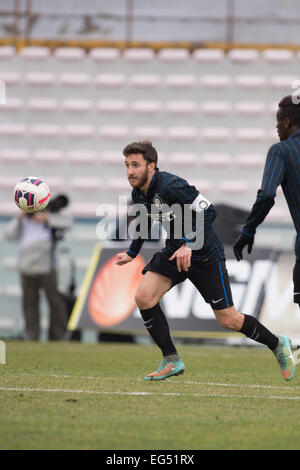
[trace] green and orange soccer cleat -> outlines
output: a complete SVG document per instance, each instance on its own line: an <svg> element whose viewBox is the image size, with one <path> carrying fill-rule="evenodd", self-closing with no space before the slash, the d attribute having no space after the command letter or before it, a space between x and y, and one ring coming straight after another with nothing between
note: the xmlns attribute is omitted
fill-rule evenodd
<svg viewBox="0 0 300 470"><path fill-rule="evenodd" d="M159 368L155 371L151 373L144 377L145 380L163 380L169 377L173 376L177 376L184 373L185 367L183 361L176 362L172 362L165 359L163 359Z"/></svg>
<svg viewBox="0 0 300 470"><path fill-rule="evenodd" d="M284 379L288 381L292 380L295 375L296 369L296 362L293 356L290 339L286 336L278 336L279 342L276 348L273 352L279 364Z"/></svg>

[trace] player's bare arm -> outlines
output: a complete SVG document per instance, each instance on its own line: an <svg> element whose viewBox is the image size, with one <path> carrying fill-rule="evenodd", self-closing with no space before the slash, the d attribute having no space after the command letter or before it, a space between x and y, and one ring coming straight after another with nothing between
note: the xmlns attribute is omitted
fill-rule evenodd
<svg viewBox="0 0 300 470"><path fill-rule="evenodd" d="M191 264L191 260L192 250L188 247L184 245L182 245L179 249L175 251L173 255L169 258L170 262L176 259L177 267L178 271L181 272L182 270L187 272Z"/></svg>
<svg viewBox="0 0 300 470"><path fill-rule="evenodd" d="M129 254L122 252L124 253L118 253L116 256L116 264L120 266L124 265L133 260L133 258L128 255Z"/></svg>

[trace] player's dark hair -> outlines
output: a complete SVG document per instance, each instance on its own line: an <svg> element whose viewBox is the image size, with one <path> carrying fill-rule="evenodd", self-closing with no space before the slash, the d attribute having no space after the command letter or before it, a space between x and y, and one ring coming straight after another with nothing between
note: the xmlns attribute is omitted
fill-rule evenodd
<svg viewBox="0 0 300 470"><path fill-rule="evenodd" d="M140 142L134 142L127 145L123 150L123 155L126 157L133 154L135 155L140 154L142 154L144 159L149 163L155 162L155 167L156 167L158 159L158 155L156 149L155 149L150 141L144 141Z"/></svg>
<svg viewBox="0 0 300 470"><path fill-rule="evenodd" d="M287 117L290 118L292 126L293 125L295 125L300 127L300 103L296 104L299 100L300 102L299 97L294 97L291 95L287 95L289 96L286 96L280 101L278 106L281 110L281 117L283 118Z"/></svg>

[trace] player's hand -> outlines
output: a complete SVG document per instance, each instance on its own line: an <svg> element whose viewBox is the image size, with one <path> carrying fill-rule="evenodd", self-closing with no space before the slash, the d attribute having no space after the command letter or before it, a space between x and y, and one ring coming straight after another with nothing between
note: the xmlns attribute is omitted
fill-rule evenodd
<svg viewBox="0 0 300 470"><path fill-rule="evenodd" d="M247 250L249 255L251 253L254 241L254 235L252 235L248 236L243 233L242 232L234 244L233 247L234 254L237 260L239 261L243 259L243 250L245 246L249 246Z"/></svg>
<svg viewBox="0 0 300 470"><path fill-rule="evenodd" d="M181 272L181 270L185 271L187 272L191 264L191 260L192 250L188 247L184 245L182 245L179 249L175 251L173 255L168 260L172 261L176 259L177 267L178 271Z"/></svg>
<svg viewBox="0 0 300 470"><path fill-rule="evenodd" d="M123 252L124 253L118 253L116 256L116 264L120 266L126 264L134 259L135 258L130 257L128 254Z"/></svg>

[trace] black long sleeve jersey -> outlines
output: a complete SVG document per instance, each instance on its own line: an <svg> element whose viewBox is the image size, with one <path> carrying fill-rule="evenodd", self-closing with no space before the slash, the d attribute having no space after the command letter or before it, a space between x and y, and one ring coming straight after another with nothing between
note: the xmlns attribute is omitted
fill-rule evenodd
<svg viewBox="0 0 300 470"><path fill-rule="evenodd" d="M174 237L174 218L172 221L172 211L163 212L165 207L170 207L175 204L180 206L181 210L186 210L187 205L191 207L192 217L195 216L196 209L195 202L204 210L204 243L201 249L193 249L192 254L192 262L205 262L209 264L225 259L224 251L222 243L212 227L212 223L216 216L216 208L193 186L189 185L187 181L180 177L164 171L160 171L156 168L146 195L141 190L134 188L132 192L132 200L134 204L142 204L146 207L148 217L163 223L164 215L167 216L170 230L163 250L170 256L181 246L186 243L188 247L192 239L184 233L184 227L182 227L182 238ZM127 253L132 257L137 256L145 240L140 237L132 241ZM159 208L163 209L160 218L158 218L158 212ZM197 226L193 225L193 231Z"/></svg>
<svg viewBox="0 0 300 470"><path fill-rule="evenodd" d="M290 212L297 234L295 247L296 259L300 261L300 130L295 132L287 139L271 146L268 152L264 170L261 188L258 190L257 197L243 230L246 235L254 235L258 225L263 222L275 202L276 191L278 186L281 185L285 197L289 208Z"/></svg>

